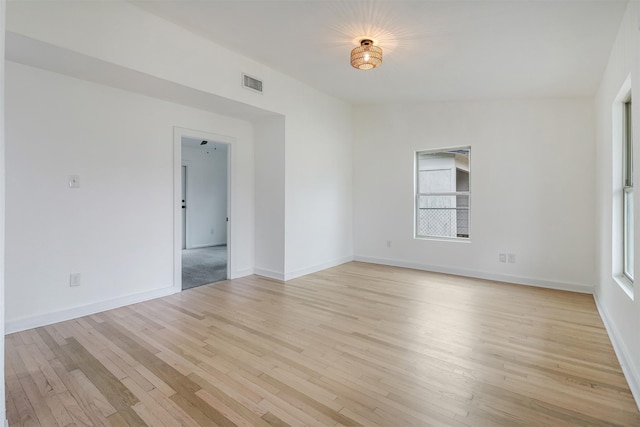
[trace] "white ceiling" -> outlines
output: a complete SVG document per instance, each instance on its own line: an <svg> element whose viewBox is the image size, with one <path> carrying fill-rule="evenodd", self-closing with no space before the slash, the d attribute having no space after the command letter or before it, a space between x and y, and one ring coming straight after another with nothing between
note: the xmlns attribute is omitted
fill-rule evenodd
<svg viewBox="0 0 640 427"><path fill-rule="evenodd" d="M334 96L356 103L560 96L591 96L595 94L626 6L627 0L477 0L469 1L447 0L431 1L277 0L171 0L135 1L140 7ZM354 70L349 63L349 53L361 36L372 36L384 50L384 62L378 69L367 71ZM265 80L265 91L270 83Z"/></svg>

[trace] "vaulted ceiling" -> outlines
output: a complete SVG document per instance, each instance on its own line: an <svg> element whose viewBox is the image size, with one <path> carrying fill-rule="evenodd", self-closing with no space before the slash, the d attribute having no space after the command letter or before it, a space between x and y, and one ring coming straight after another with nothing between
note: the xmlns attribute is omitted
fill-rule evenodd
<svg viewBox="0 0 640 427"><path fill-rule="evenodd" d="M420 101L528 97L591 96L595 94L628 1L608 0L475 0L471 1L443 0L436 1L268 0L199 1L195 0L153 1L133 2L140 7L332 95L355 103ZM363 36L373 37L384 50L384 63L376 70L364 71L353 69L349 63L349 52Z"/></svg>

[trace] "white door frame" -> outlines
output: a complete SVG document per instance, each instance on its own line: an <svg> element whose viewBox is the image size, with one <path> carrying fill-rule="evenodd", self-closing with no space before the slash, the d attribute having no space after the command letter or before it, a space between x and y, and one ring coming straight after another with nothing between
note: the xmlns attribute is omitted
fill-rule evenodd
<svg viewBox="0 0 640 427"><path fill-rule="evenodd" d="M174 175L174 183L173 187L174 199L174 275L173 287L178 291L182 291L182 202L181 194L182 178L182 138L185 137L213 141L227 145L227 235L227 277L230 278L233 270L233 239L232 226L233 222L232 191L231 193L233 147L235 142L234 137L196 130L178 127L174 127L174 150L173 155L174 165L173 169Z"/></svg>

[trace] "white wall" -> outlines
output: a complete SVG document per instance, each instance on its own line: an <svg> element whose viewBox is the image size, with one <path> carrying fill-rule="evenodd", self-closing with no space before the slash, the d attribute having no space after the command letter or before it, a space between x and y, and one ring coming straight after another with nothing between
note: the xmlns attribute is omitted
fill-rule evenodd
<svg viewBox="0 0 640 427"><path fill-rule="evenodd" d="M5 110L4 106L5 70L5 57L4 53L5 41L5 2L1 2L0 5L0 337L4 337L5 333L5 252L5 172L5 129L4 122ZM0 339L0 421L8 425L6 418L5 396L4 339Z"/></svg>
<svg viewBox="0 0 640 427"><path fill-rule="evenodd" d="M589 99L541 99L533 100L433 103L410 105L380 105L357 107L355 115L354 173L354 242L356 258L385 263L542 286L590 292L595 284L595 201L593 172L595 167L593 100ZM471 183L470 242L414 239L414 157L416 151L471 145ZM499 253L516 253L516 264L499 263Z"/></svg>
<svg viewBox="0 0 640 427"><path fill-rule="evenodd" d="M612 189L618 184L613 168L614 150L619 149L613 138L614 129L612 115L614 101L627 77L631 77L633 104L634 162L635 166L634 181L638 182L638 166L640 162L640 110L637 106L640 99L640 4L636 1L631 1L623 20L596 98L597 148L597 238L597 255L598 277L596 289L596 299L598 306L639 407L640 407L640 337L640 286L636 278L634 299L630 298L622 289L613 278L614 266L612 262L612 253L619 248L612 247L614 222L618 220L612 216L614 193ZM635 252L635 260L636 272L640 264L640 234L636 225ZM636 224L640 224L640 204L636 196L634 211Z"/></svg>
<svg viewBox="0 0 640 427"><path fill-rule="evenodd" d="M182 164L187 166L187 248L195 248L227 244L227 146L223 144L217 144L214 150L215 141L209 141L208 145L198 148L182 145Z"/></svg>
<svg viewBox="0 0 640 427"><path fill-rule="evenodd" d="M173 185L174 153L173 126L233 136L236 141L232 150L232 184L234 221L233 264L232 277L240 272L251 272L254 264L254 225L253 129L250 123L13 63L6 62L6 125L7 184L6 237L6 318L8 331L41 324L57 313L89 306L99 307L104 301L122 300L135 295L154 295L173 292L174 228ZM81 189L68 189L67 178L71 173L80 175ZM73 272L81 273L81 287L69 288L69 275Z"/></svg>
<svg viewBox="0 0 640 427"><path fill-rule="evenodd" d="M284 281L285 244L285 117L279 116L258 121L254 125L255 153L255 185L256 197L255 202L256 234L255 273Z"/></svg>
<svg viewBox="0 0 640 427"><path fill-rule="evenodd" d="M286 229L285 242L274 247L260 241L255 250L284 250L282 266L273 277L289 278L352 259L351 107L346 103L330 97L280 73L153 15L127 2L105 2L99 1L77 2L12 2L8 6L7 29L14 33L45 42L54 47L81 54L190 88L254 106L287 117L284 121L286 142L283 151L285 171L284 184L265 189L263 197L284 203L285 225L261 222L256 232L259 239L270 236L263 228ZM264 80L264 95L259 95L240 87L240 78L242 71ZM261 172L282 166L282 160L271 158L273 164L263 164ZM46 66L47 57L56 59L54 55L40 55L41 66ZM260 253L257 258L271 258L269 254Z"/></svg>
<svg viewBox="0 0 640 427"><path fill-rule="evenodd" d="M352 118L351 109L339 108L327 100L316 104L310 109L301 109L287 115L285 155L286 165L285 194L286 218L285 233L285 279L293 278L352 260L353 250L352 205L353 201L352 182ZM301 135L313 135L313 138L300 138Z"/></svg>

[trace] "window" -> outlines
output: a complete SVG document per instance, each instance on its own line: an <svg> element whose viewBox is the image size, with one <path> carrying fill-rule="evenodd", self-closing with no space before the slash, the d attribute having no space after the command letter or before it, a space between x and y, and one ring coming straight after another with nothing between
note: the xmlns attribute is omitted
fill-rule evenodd
<svg viewBox="0 0 640 427"><path fill-rule="evenodd" d="M634 189L633 131L632 120L631 77L627 76L618 93L612 105L612 211L612 244L611 248L612 262L612 277L629 298L634 299L635 252Z"/></svg>
<svg viewBox="0 0 640 427"><path fill-rule="evenodd" d="M470 235L469 219L470 205L470 147L433 151L416 152L416 191L415 234L417 238L447 238L468 239Z"/></svg>
<svg viewBox="0 0 640 427"><path fill-rule="evenodd" d="M624 276L633 283L634 271L634 220L633 197L633 154L632 121L632 105L630 97L623 102L622 121L622 159L623 163L622 168L622 189L623 193L622 210L623 217L622 222L622 240L623 244L622 269Z"/></svg>

